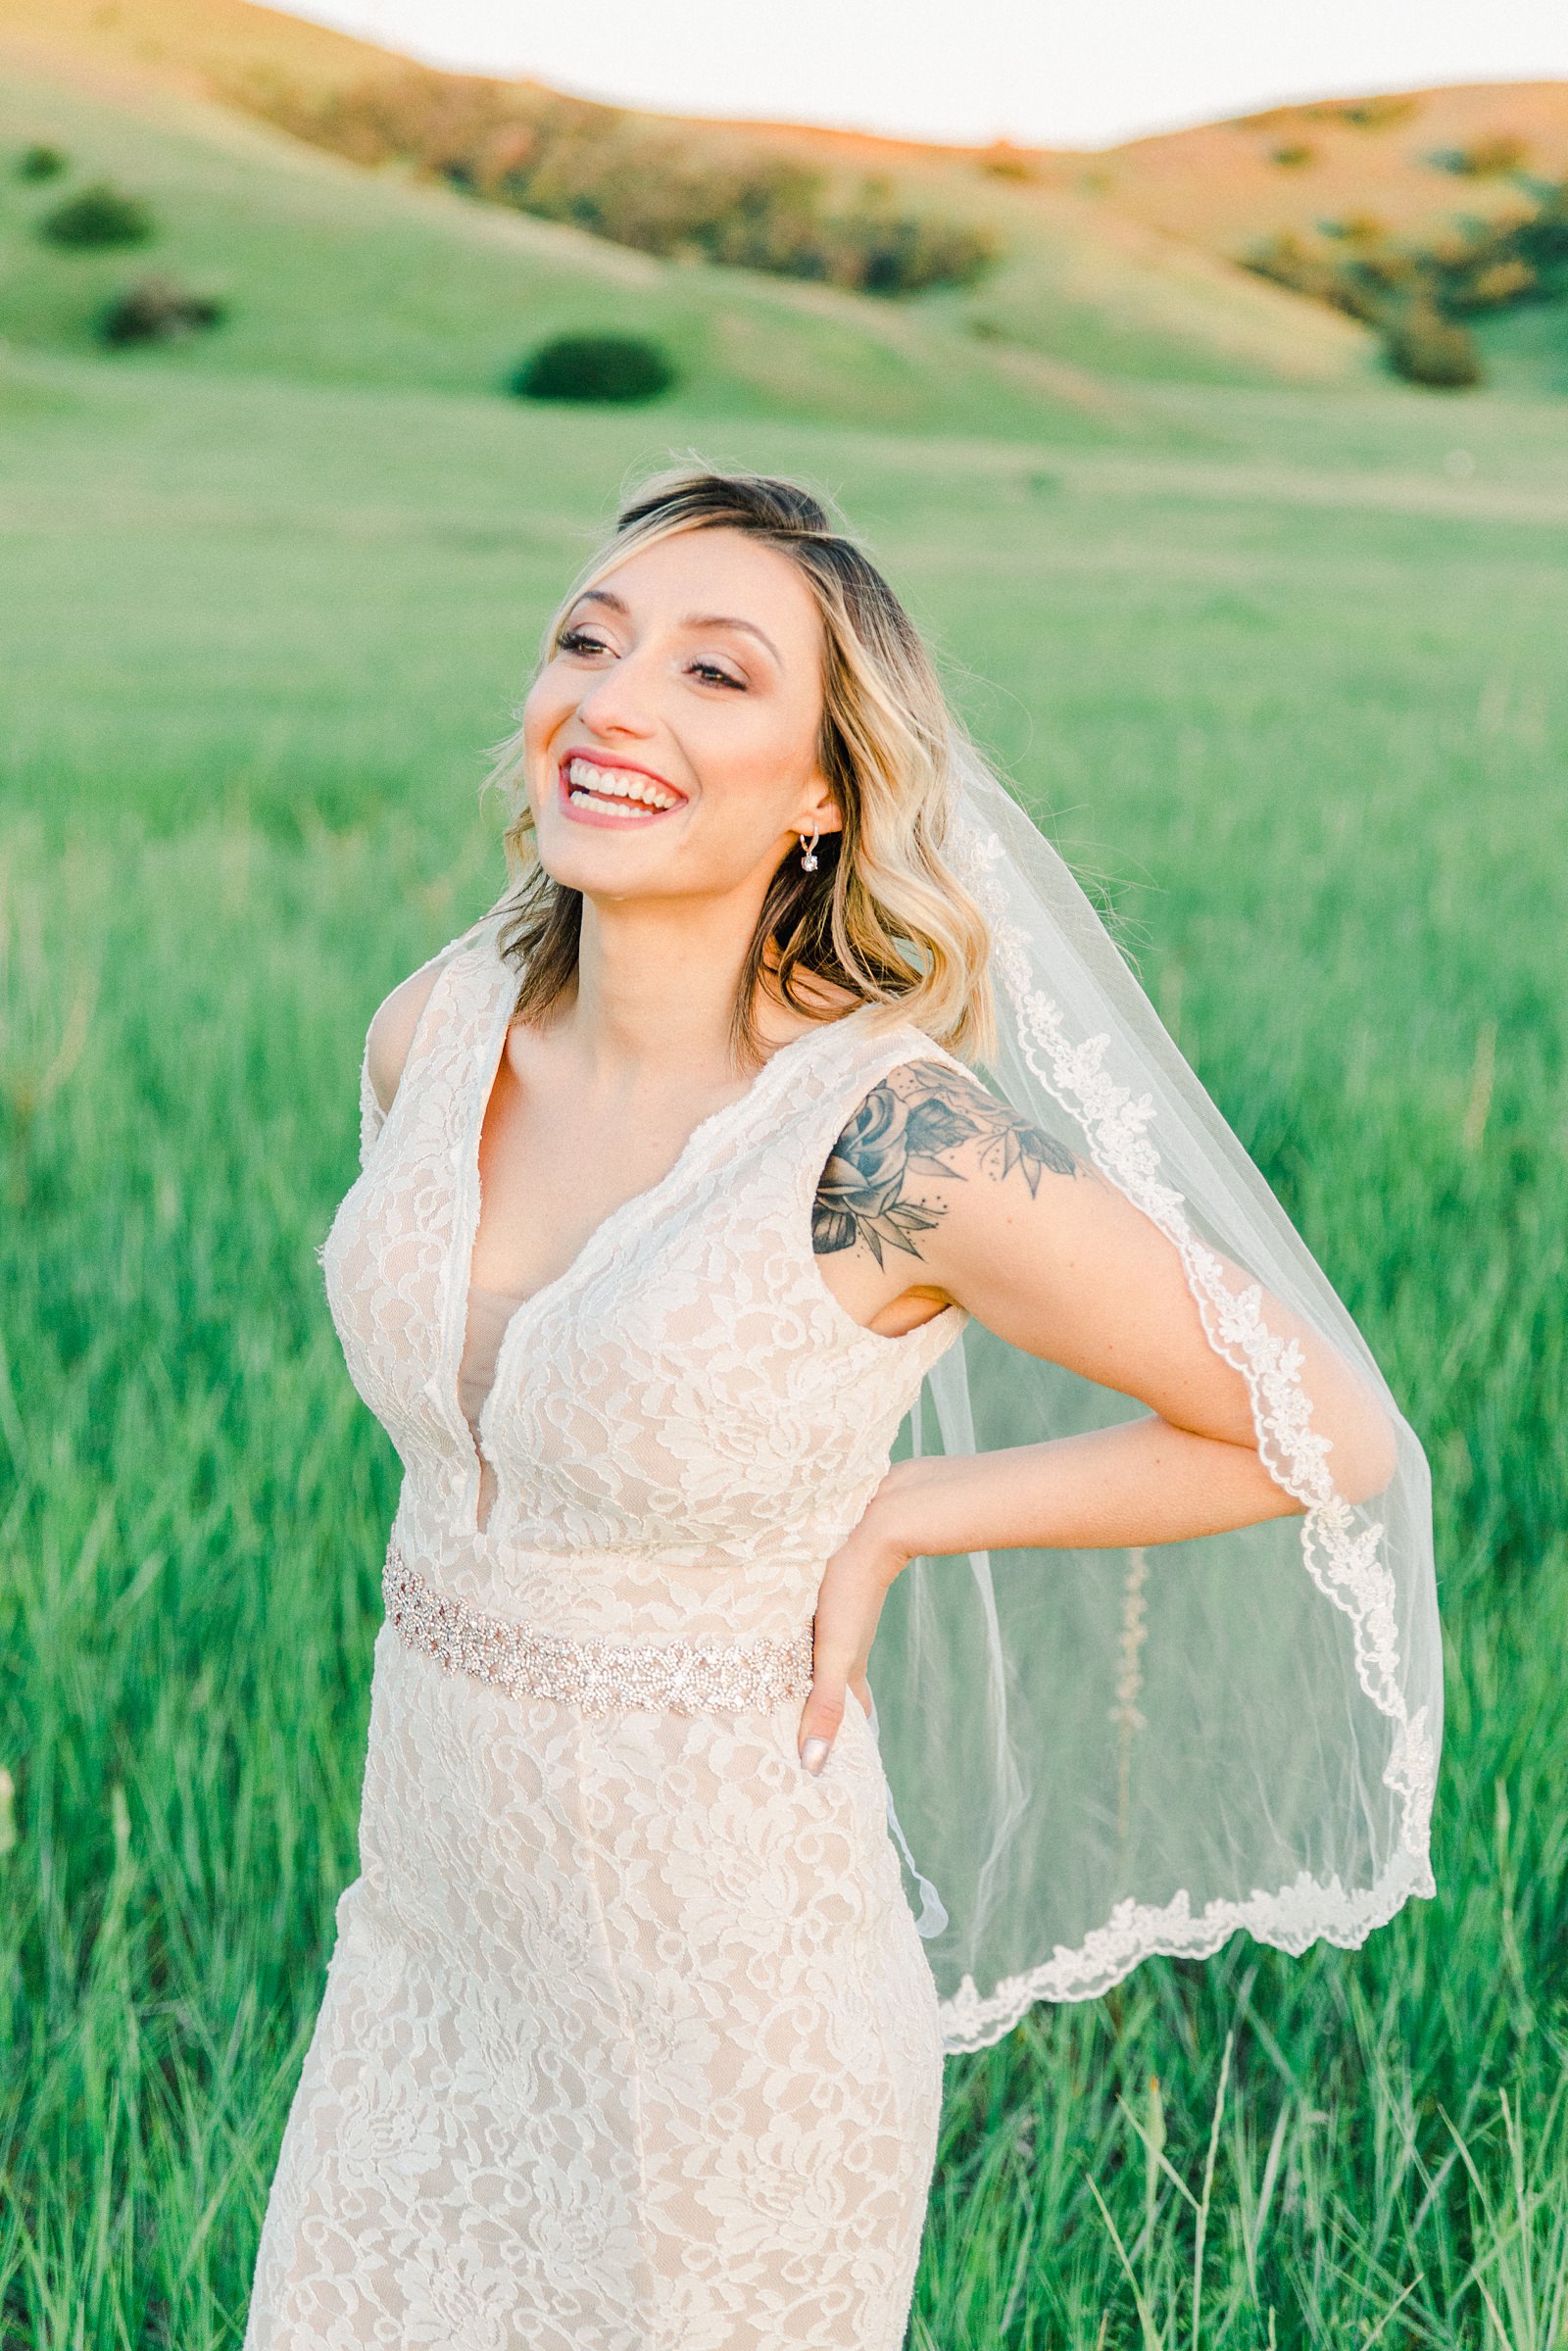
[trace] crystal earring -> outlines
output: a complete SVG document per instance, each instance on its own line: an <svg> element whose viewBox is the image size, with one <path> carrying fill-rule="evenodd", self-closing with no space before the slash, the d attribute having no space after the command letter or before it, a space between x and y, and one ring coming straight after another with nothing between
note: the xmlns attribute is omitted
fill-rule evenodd
<svg viewBox="0 0 1568 2351"><path fill-rule="evenodd" d="M809 873L817 871L819 861L816 854L817 844L820 837L820 827L814 821L809 843L804 834L799 836L802 850L801 865L803 871Z"/></svg>

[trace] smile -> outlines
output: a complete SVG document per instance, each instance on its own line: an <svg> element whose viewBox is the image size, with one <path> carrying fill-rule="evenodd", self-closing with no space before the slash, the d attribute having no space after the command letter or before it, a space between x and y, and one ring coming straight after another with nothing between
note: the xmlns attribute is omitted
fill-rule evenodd
<svg viewBox="0 0 1568 2351"><path fill-rule="evenodd" d="M643 824L685 805L684 797L645 770L629 766L604 764L574 753L560 763L563 802L570 813L580 819Z"/></svg>

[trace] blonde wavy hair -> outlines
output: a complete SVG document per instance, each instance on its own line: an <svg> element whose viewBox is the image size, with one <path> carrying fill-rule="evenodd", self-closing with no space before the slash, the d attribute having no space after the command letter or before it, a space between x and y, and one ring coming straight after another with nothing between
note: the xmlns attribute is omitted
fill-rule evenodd
<svg viewBox="0 0 1568 2351"><path fill-rule="evenodd" d="M575 579L544 632L538 666L551 659L570 606L631 555L685 531L727 527L762 541L792 560L812 595L823 627L823 695L819 761L842 818L843 831L821 839L816 871L808 875L792 851L772 878L738 984L732 1037L738 1060L761 1059L753 1012L761 985L797 1011L829 1018L802 988L812 979L897 1013L956 1053L983 1058L993 1039L989 930L981 910L946 860L956 792L954 756L959 732L921 636L884 577L809 491L793 481L698 467L670 470L647 480L621 508L610 536ZM488 784L500 790L509 810L505 850L515 889L500 934L500 951L520 974L515 1016L534 1023L546 1017L576 978L581 894L555 883L540 865L525 787L521 726L500 749Z"/></svg>

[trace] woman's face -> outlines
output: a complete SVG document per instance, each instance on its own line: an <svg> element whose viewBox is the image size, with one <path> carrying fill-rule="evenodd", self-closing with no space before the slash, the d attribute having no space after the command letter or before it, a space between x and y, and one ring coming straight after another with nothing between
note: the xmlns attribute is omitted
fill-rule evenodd
<svg viewBox="0 0 1568 2351"><path fill-rule="evenodd" d="M789 558L734 529L689 530L632 555L569 608L555 650L528 695L523 714L527 788L542 864L555 881L596 899L760 896L798 834L838 829L840 820L817 763L822 654L821 626L809 589Z"/></svg>

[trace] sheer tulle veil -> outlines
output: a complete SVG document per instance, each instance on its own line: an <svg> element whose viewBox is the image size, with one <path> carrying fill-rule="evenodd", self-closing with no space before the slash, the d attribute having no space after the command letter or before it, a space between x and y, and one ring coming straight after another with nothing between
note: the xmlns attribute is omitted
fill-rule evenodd
<svg viewBox="0 0 1568 2351"><path fill-rule="evenodd" d="M1211 1346L1246 1377L1262 1459L1304 1511L1232 1533L1145 1550L1018 1552L913 1561L890 1595L869 1670L895 1819L952 2048L978 2048L1004 2033L1034 2001L1095 1997L1151 1954L1206 1955L1238 1930L1297 1954L1317 1939L1354 1946L1412 1895L1432 1892L1428 1830L1441 1732L1441 1664L1426 1461L1349 1314L1168 1035L1069 869L974 752L960 744L951 862L984 908L992 933L999 1042L982 1073L995 1090L1117 1186L1177 1249ZM1108 1425L1144 1408L970 1325L929 1381L911 1431L916 1450L971 1451ZM1281 1304L1354 1364L1382 1400L1396 1430L1396 1470L1384 1492L1360 1503L1337 1491L1331 1446L1317 1434L1300 1349L1269 1324Z"/></svg>

